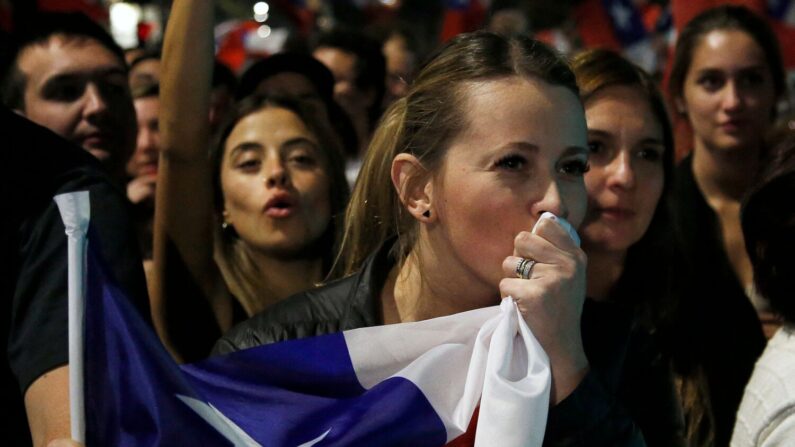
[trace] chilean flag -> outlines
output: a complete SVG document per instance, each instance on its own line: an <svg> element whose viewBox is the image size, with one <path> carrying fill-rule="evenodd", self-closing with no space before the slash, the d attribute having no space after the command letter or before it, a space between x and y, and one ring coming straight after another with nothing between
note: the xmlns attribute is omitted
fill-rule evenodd
<svg viewBox="0 0 795 447"><path fill-rule="evenodd" d="M795 69L795 39L795 1L791 0L768 0L768 13L771 25L776 33L783 53L785 67L790 70Z"/></svg>
<svg viewBox="0 0 795 447"><path fill-rule="evenodd" d="M474 31L480 28L485 20L486 10L479 0L444 0L444 11L440 36L440 41L444 43L448 41L457 35L462 33Z"/></svg>
<svg viewBox="0 0 795 447"><path fill-rule="evenodd" d="M544 437L551 382L549 360L510 299L504 299L501 305L420 322L358 329L331 335L266 345L180 367L174 363L150 327L144 323L108 274L89 230L85 280L84 357L85 438L87 445L143 446L165 445L242 446L440 446L472 437L470 432L462 438L468 427L476 427L473 445L509 447L540 446Z"/></svg>
<svg viewBox="0 0 795 447"><path fill-rule="evenodd" d="M648 71L654 71L657 67L657 57L652 44L651 35L645 26L642 14L635 6L631 0L582 0L574 10L574 20L584 47L591 48L600 47L622 52L629 59Z"/></svg>

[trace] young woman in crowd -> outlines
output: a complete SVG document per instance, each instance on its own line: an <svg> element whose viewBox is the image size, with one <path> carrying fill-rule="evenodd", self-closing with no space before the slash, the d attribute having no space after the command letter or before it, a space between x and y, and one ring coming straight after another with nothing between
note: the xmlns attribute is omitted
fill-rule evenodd
<svg viewBox="0 0 795 447"><path fill-rule="evenodd" d="M642 436L601 379L601 375L590 368L581 336L580 319L585 293L585 254L558 223L543 219L534 235L530 231L543 212L548 211L578 226L584 217L587 202L583 175L587 171L586 124L574 76L567 64L547 46L525 37L507 38L484 32L457 36L422 69L406 96L393 102L375 133L347 212L342 260L347 277L279 303L229 332L215 348L220 353L264 343L361 327L422 320L498 304L501 297L511 296L550 358L553 390L545 440L548 445L642 445ZM527 275L517 278L517 267L523 258L537 261Z"/></svg>
<svg viewBox="0 0 795 447"><path fill-rule="evenodd" d="M682 269L678 278L688 278L681 285L682 296L676 324L682 337L675 347L677 368L686 380L685 401L693 444L727 445L745 384L749 379L754 363L764 348L765 339L757 312L765 309L755 297L752 285L753 272L746 251L740 225L740 200L752 182L765 149L764 137L773 122L777 100L785 89L781 56L775 36L764 20L742 7L724 6L703 12L686 25L679 34L670 77L669 89L675 112L689 123L693 137L692 152L677 169L673 192L676 205L676 226L679 230L681 254L675 264Z"/></svg>
<svg viewBox="0 0 795 447"><path fill-rule="evenodd" d="M580 229L583 248L588 256L586 299L582 320L583 339L592 368L605 370L616 395L640 428L648 445L672 446L684 445L684 424L669 362L662 356L657 335L661 320L668 315L672 296L670 218L666 197L673 171L673 138L664 100L649 75L619 55L607 50L590 50L577 55L572 61L585 111L587 125L590 169L585 178L589 207Z"/></svg>
<svg viewBox="0 0 795 447"><path fill-rule="evenodd" d="M197 360L207 355L215 340L234 324L288 296L311 287L323 280L331 268L341 226L335 219L342 216L348 193L340 147L326 120L298 102L256 96L243 100L222 130L208 160L209 124L207 119L213 58L212 23L212 2L182 0L174 3L165 42L161 97L163 149L157 189L155 237L155 280L151 291L154 320L164 341L181 360Z"/></svg>
<svg viewBox="0 0 795 447"><path fill-rule="evenodd" d="M732 447L788 445L795 437L795 390L792 386L795 381L795 310L795 270L791 255L795 250L795 203L792 199L795 195L795 136L790 135L776 150L768 162L763 164L759 182L754 186L744 202L741 214L741 222L748 252L754 271L754 281L758 291L776 313L782 317L783 325L770 340L765 350L756 365L742 400L732 438Z"/></svg>

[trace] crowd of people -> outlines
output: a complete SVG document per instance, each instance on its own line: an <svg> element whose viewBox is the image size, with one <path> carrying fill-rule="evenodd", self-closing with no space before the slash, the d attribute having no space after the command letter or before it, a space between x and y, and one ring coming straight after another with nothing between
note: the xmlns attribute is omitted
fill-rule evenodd
<svg viewBox="0 0 795 447"><path fill-rule="evenodd" d="M795 138L777 114L787 89L781 50L766 20L738 5L704 10L679 32L665 90L648 73L612 50L591 49L566 57L527 35L480 31L458 35L423 59L408 29L399 26L375 39L355 30L339 29L316 35L305 52L287 51L259 60L237 74L214 59L213 1L175 0L161 51L123 51L100 26L80 14L51 13L18 32L2 81L4 156L11 215L4 223L4 252L14 266L2 284L7 303L1 335L7 349L2 388L9 415L4 430L13 445L41 445L69 437L65 238L52 195L87 188L92 194L92 219L113 272L176 361L190 362L259 345L365 327L423 320L494 305L510 295L550 359L552 387L544 445L720 446L785 445L795 439L795 341L790 253L795 246ZM693 140L677 141L672 130L676 123L686 123ZM578 229L580 246L556 220Z"/></svg>

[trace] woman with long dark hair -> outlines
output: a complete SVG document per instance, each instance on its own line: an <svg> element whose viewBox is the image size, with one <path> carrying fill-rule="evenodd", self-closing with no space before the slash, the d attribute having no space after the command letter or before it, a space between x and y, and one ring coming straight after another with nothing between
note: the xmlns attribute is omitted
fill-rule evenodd
<svg viewBox="0 0 795 447"><path fill-rule="evenodd" d="M326 116L299 101L254 95L241 102L221 130L215 144L211 146L208 119L212 65L212 2L181 0L174 3L165 40L161 95L162 152L157 191L155 233L155 280L151 290L154 321L162 339L181 360L196 360L208 355L213 343L232 325L297 292L318 285L330 271L342 227L341 219L348 195L341 148Z"/></svg>
<svg viewBox="0 0 795 447"><path fill-rule="evenodd" d="M674 349L677 370L684 378L684 394L691 440L694 444L727 445L745 384L766 342L759 316L765 311L764 302L757 299L753 287L753 274L740 226L740 202L755 177L761 159L766 151L765 136L774 121L777 102L785 88L782 60L775 36L765 21L747 9L739 6L723 6L703 12L686 25L678 36L669 83L670 96L678 118L686 120L692 130L693 140L677 142L692 146L692 152L677 168L673 190L681 253L676 263L681 269L681 304L676 321L680 338Z"/></svg>
<svg viewBox="0 0 795 447"><path fill-rule="evenodd" d="M584 342L592 365L605 364L618 398L639 426L648 445L672 446L684 444L684 425L668 356L663 356L659 331L670 316L674 298L671 263L673 256L668 197L673 171L673 137L664 100L650 76L622 57L608 50L589 50L575 56L572 63L584 105L588 129L589 163L591 168L585 176L589 207L580 230L583 248L589 259L587 270L587 296L582 321ZM606 360L622 358L619 369Z"/></svg>

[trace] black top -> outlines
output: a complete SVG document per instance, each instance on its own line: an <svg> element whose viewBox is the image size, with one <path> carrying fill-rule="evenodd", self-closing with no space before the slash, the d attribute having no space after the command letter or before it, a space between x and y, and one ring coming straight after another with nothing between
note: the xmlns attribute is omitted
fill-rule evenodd
<svg viewBox="0 0 795 447"><path fill-rule="evenodd" d="M680 445L682 422L667 363L661 362L651 338L633 328L631 314L619 305L587 300L581 321L586 354L591 364L591 371L573 393L550 410L545 437L545 446L603 446L645 445L638 426L649 439L649 445ZM382 248L367 259L358 273L322 287L304 292L278 303L228 332L216 345L215 353L220 354L269 343L382 324L379 296L394 261L386 248Z"/></svg>
<svg viewBox="0 0 795 447"><path fill-rule="evenodd" d="M2 275L2 295L4 303L0 327L0 342L7 350L1 367L3 417L0 426L4 444L18 446L31 444L23 401L24 393L33 381L48 371L68 363L67 292L67 242L62 221L52 196L65 192L89 190L91 202L91 224L100 241L102 257L110 264L114 275L148 321L149 309L141 261L128 220L127 202L122 192L113 185L96 160L83 150L0 106L0 127L4 132L1 140L3 199L6 204L2 219L2 254L7 271Z"/></svg>
<svg viewBox="0 0 795 447"><path fill-rule="evenodd" d="M163 257L167 278L164 295L169 298L165 300L163 311L164 324L173 348L185 363L198 362L208 357L215 343L223 334L211 304L211 300L206 296L187 266L175 244L167 237ZM245 321L248 316L237 298L230 294L233 324Z"/></svg>
<svg viewBox="0 0 795 447"><path fill-rule="evenodd" d="M681 254L676 265L682 269L677 272L681 297L672 332L676 338L672 350L677 371L684 374L693 374L698 368L705 374L715 426L715 445L722 446L729 444L737 412L745 386L750 378L755 363L765 347L766 342L758 316L733 269L725 252L720 224L717 216L707 203L697 184L692 171L692 158L688 157L676 168L674 185L675 227L678 231L678 248Z"/></svg>

